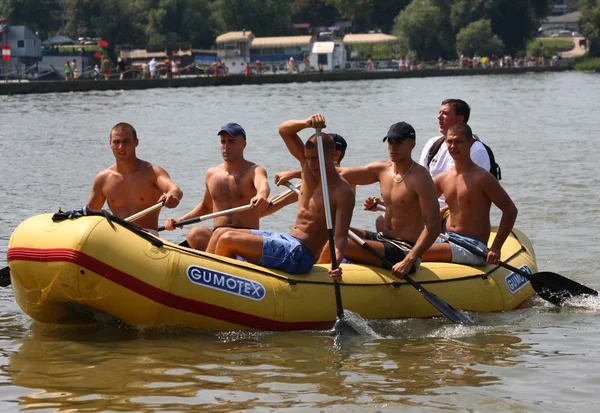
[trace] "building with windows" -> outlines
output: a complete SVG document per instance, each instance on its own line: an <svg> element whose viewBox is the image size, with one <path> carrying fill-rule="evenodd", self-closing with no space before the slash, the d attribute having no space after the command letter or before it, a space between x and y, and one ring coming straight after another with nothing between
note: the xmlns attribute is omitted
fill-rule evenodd
<svg viewBox="0 0 600 413"><path fill-rule="evenodd" d="M10 77L15 78L24 75L25 71L34 67L41 59L41 42L39 37L31 30L25 26L17 26L5 25L3 28L5 32L6 42L10 47L11 59L8 63L6 69ZM0 72L4 78L4 65L0 65Z"/></svg>
<svg viewBox="0 0 600 413"><path fill-rule="evenodd" d="M250 31L242 30L244 31L230 32L221 35L216 38L217 52L217 57L230 68L231 73L238 73L242 72L247 62L250 62L250 45L254 38L254 34Z"/></svg>
<svg viewBox="0 0 600 413"><path fill-rule="evenodd" d="M267 65L274 66L281 70L288 70L283 67L292 57L297 65L297 70L304 71L303 62L305 55L310 53L312 48L312 35L304 35L302 36L290 36L254 38L250 46L250 61L255 62L259 60Z"/></svg>

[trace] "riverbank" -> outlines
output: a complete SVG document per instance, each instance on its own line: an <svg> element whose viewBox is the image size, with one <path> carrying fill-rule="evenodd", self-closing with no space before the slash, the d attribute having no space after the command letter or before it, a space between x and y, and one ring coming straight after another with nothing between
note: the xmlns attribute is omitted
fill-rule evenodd
<svg viewBox="0 0 600 413"><path fill-rule="evenodd" d="M330 81L341 81L410 78L494 75L546 72L554 72L572 70L572 65L557 66L481 69L470 70L464 69L448 69L440 70L432 69L406 72L394 71L360 72L356 71L290 74L254 76L232 75L224 77L189 77L173 79L138 80L118 80L98 81L88 80L66 81L36 81L17 83L0 83L0 95L79 92L114 90L136 90L156 88L198 87L215 86L253 85L270 84L299 83Z"/></svg>

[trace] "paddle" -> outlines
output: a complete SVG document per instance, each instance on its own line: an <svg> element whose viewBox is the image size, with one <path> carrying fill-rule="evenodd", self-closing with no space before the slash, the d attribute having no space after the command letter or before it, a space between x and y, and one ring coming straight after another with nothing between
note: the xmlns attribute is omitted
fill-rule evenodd
<svg viewBox="0 0 600 413"><path fill-rule="evenodd" d="M320 171L324 202L326 221L328 232L330 253L331 257L331 269L337 269L338 265L335 252L334 233L331 212L331 208L327 180L322 135L321 130L316 129L318 154ZM337 319L331 332L337 335L358 335L355 329L346 321L342 303L341 290L338 282L334 280L334 287L336 303L336 309ZM286 185L294 192L299 191L288 182Z"/></svg>
<svg viewBox="0 0 600 413"><path fill-rule="evenodd" d="M502 261L497 264L527 279L531 282L532 286L539 296L544 299L555 305L560 306L564 305L565 301L573 297L585 295L597 296L599 292L556 273L550 272L542 272L530 274L518 268L512 266ZM446 240L462 247L468 251L483 258L487 257L486 252L474 246L457 239L450 238L445 234L440 234L440 238Z"/></svg>
<svg viewBox="0 0 600 413"><path fill-rule="evenodd" d="M405 275L404 278L407 282L423 295L424 298L446 317L455 324L476 325L469 317L461 313L448 303L434 294L425 289L421 284L413 280L409 275ZM375 249L364 240L351 231L349 231L349 237L363 247L381 259L383 263L391 268L394 265L389 261Z"/></svg>
<svg viewBox="0 0 600 413"><path fill-rule="evenodd" d="M300 182L294 186L289 181L284 184L289 188L293 188L294 189L289 189L280 194L273 199L270 203L270 205L274 205L281 201L289 196L294 193L297 194L299 193L298 189L302 184L302 182ZM289 186L287 185L290 184Z"/></svg>
<svg viewBox="0 0 600 413"><path fill-rule="evenodd" d="M180 221L175 223L173 227L181 227L190 224L192 224L208 220L232 213L241 212L245 211L251 208L252 204L250 204L237 207L226 210L213 213ZM292 190L288 190L274 198L270 203L271 205L276 203L287 197L293 193ZM165 226L160 226L158 229L159 232L165 230ZM301 183L297 183L297 187L301 186Z"/></svg>
<svg viewBox="0 0 600 413"><path fill-rule="evenodd" d="M164 201L161 202L154 205L131 216L124 219L125 221L130 222L134 221L160 208L164 205ZM6 287L11 285L10 273L10 269L8 266L0 269L0 287Z"/></svg>
<svg viewBox="0 0 600 413"><path fill-rule="evenodd" d="M468 317L457 310L448 303L434 294L425 289L421 284L413 280L411 276L405 275L404 278L407 282L423 295L423 297L437 309L442 314L455 324L474 325L476 324ZM354 232L349 231L349 237L364 248L372 253L382 260L383 263L391 268L394 265L365 241L359 237ZM379 210L384 211L386 210L385 206L378 204L376 206Z"/></svg>
<svg viewBox="0 0 600 413"><path fill-rule="evenodd" d="M241 212L245 211L251 208L253 206L251 204L245 205L205 215L198 217L191 218L174 223L174 227L181 227L186 225L200 222L208 220L232 213ZM159 232L165 230L165 226L160 226L158 229Z"/></svg>
<svg viewBox="0 0 600 413"><path fill-rule="evenodd" d="M130 222L134 221L162 207L163 206L165 201L161 201L161 202L157 204L139 212L131 216L124 219L125 221Z"/></svg>

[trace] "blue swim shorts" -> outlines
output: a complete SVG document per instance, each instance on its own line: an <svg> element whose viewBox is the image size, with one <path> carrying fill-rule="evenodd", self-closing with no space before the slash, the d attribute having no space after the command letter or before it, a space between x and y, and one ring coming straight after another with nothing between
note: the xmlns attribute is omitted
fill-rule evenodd
<svg viewBox="0 0 600 413"><path fill-rule="evenodd" d="M464 248L454 243L450 242L452 253L452 262L454 263L475 266L481 266L485 265L485 258L481 257L470 252ZM485 242L476 238L467 236L453 232L447 230L446 235L451 239L457 239L462 242L470 245L486 254L488 250ZM436 243L448 242L440 238L438 238L435 242Z"/></svg>
<svg viewBox="0 0 600 413"><path fill-rule="evenodd" d="M300 240L288 234L259 230L252 230L252 234L262 236L263 238L263 249L262 256L258 264L268 268L278 269L291 274L299 274L309 272L315 264L316 260L309 248Z"/></svg>

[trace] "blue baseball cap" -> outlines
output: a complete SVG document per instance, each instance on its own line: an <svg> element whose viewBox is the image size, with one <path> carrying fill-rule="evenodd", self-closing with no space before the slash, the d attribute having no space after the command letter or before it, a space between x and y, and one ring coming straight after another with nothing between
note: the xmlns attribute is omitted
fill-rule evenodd
<svg viewBox="0 0 600 413"><path fill-rule="evenodd" d="M245 131L239 124L235 123L227 123L229 124L223 125L218 133L219 136L222 132L226 132L232 136L242 136L246 141L246 135Z"/></svg>

